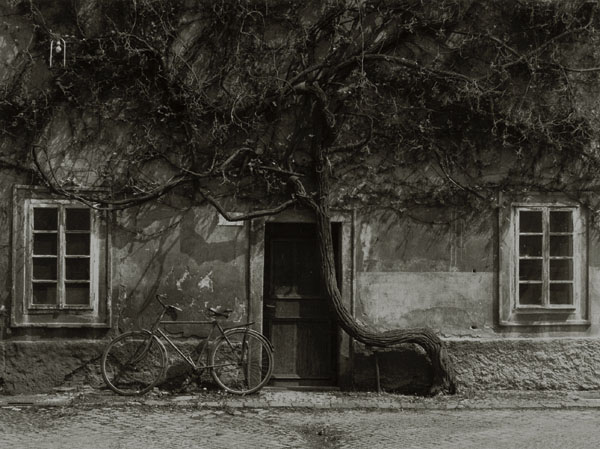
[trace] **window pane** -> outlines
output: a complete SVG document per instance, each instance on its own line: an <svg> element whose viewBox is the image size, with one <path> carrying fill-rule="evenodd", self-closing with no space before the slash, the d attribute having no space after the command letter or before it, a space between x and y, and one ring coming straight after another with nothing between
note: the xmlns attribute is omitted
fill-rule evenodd
<svg viewBox="0 0 600 449"><path fill-rule="evenodd" d="M550 211L550 232L573 232L572 211Z"/></svg>
<svg viewBox="0 0 600 449"><path fill-rule="evenodd" d="M321 291L321 285L318 258L318 250L315 240L273 240L271 248L273 293L277 295L282 295L294 296L298 295L307 296L318 296Z"/></svg>
<svg viewBox="0 0 600 449"><path fill-rule="evenodd" d="M84 233L82 234L66 234L66 255L90 255L90 234Z"/></svg>
<svg viewBox="0 0 600 449"><path fill-rule="evenodd" d="M54 208L34 208L34 230L58 230L58 209Z"/></svg>
<svg viewBox="0 0 600 449"><path fill-rule="evenodd" d="M572 289L572 283L550 283L550 304L556 304L554 305L563 304L573 304Z"/></svg>
<svg viewBox="0 0 600 449"><path fill-rule="evenodd" d="M33 251L35 255L57 255L57 233L45 233L41 234L39 233L34 235Z"/></svg>
<svg viewBox="0 0 600 449"><path fill-rule="evenodd" d="M526 233L542 233L542 211L520 211L519 214L520 218L519 227L519 232Z"/></svg>
<svg viewBox="0 0 600 449"><path fill-rule="evenodd" d="M85 209L73 208L66 208L66 230L90 230L90 209L84 208Z"/></svg>
<svg viewBox="0 0 600 449"><path fill-rule="evenodd" d="M57 283L33 283L32 287L33 299L33 304L52 305L56 305L56 299Z"/></svg>
<svg viewBox="0 0 600 449"><path fill-rule="evenodd" d="M524 257L537 257L542 256L542 235L519 235L519 256Z"/></svg>
<svg viewBox="0 0 600 449"><path fill-rule="evenodd" d="M297 291L300 295L311 296L318 296L321 290L321 278L319 268L320 268L318 250L315 239L305 242L300 241L296 242L297 248L296 271L296 277Z"/></svg>
<svg viewBox="0 0 600 449"><path fill-rule="evenodd" d="M573 280L572 260L570 259L550 259L550 280Z"/></svg>
<svg viewBox="0 0 600 449"><path fill-rule="evenodd" d="M534 284L519 283L519 304L524 305L542 305L542 283Z"/></svg>
<svg viewBox="0 0 600 449"><path fill-rule="evenodd" d="M563 236L561 235L550 235L550 256L572 256L573 253L572 236L568 235Z"/></svg>
<svg viewBox="0 0 600 449"><path fill-rule="evenodd" d="M519 280L542 280L542 259L521 259L519 262Z"/></svg>
<svg viewBox="0 0 600 449"><path fill-rule="evenodd" d="M33 278L41 280L57 280L57 258L37 257L33 257Z"/></svg>
<svg viewBox="0 0 600 449"><path fill-rule="evenodd" d="M90 280L90 268L89 270L90 260L87 258L65 258L66 278L68 280Z"/></svg>
<svg viewBox="0 0 600 449"><path fill-rule="evenodd" d="M65 301L67 305L85 305L89 304L89 283L69 283L65 285Z"/></svg>
<svg viewBox="0 0 600 449"><path fill-rule="evenodd" d="M293 265L294 253L294 245L292 241L276 240L272 242L271 250L272 254L272 275L273 293L277 295L288 295L293 293L294 287L294 269Z"/></svg>

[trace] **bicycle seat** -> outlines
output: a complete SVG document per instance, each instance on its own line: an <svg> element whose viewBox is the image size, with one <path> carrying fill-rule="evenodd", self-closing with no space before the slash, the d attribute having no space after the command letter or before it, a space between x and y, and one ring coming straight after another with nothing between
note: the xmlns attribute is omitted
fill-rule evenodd
<svg viewBox="0 0 600 449"><path fill-rule="evenodd" d="M173 310L181 312L183 309L180 308L172 305L167 305L164 307L168 310Z"/></svg>
<svg viewBox="0 0 600 449"><path fill-rule="evenodd" d="M230 317L228 316L234 311L231 309L224 309L220 310L210 307L212 308L208 308L208 311L211 313L216 316L221 316L226 318Z"/></svg>
<svg viewBox="0 0 600 449"><path fill-rule="evenodd" d="M157 301L163 306L163 308L167 310L167 312L172 311L170 312L177 311L181 312L183 309L180 308L173 305L167 304L166 304L162 301L167 299L167 296L164 294L157 294L156 297Z"/></svg>

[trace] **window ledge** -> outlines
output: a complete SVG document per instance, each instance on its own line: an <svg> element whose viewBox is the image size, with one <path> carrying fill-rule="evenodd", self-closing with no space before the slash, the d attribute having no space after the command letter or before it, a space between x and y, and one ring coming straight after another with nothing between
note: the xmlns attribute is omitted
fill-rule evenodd
<svg viewBox="0 0 600 449"><path fill-rule="evenodd" d="M94 308L89 306L78 306L58 307L54 306L46 307L38 305L32 305L27 308L27 313L34 314L41 314L71 312L90 312L94 310Z"/></svg>
<svg viewBox="0 0 600 449"><path fill-rule="evenodd" d="M592 322L588 320L555 321L536 321L532 320L524 321L512 321L500 320L500 326L505 327L530 327L547 326L564 327L566 328L570 326L589 326Z"/></svg>
<svg viewBox="0 0 600 449"><path fill-rule="evenodd" d="M519 306L514 309L514 313L525 314L535 314L558 313L572 313L576 311L576 307L572 305L566 306Z"/></svg>

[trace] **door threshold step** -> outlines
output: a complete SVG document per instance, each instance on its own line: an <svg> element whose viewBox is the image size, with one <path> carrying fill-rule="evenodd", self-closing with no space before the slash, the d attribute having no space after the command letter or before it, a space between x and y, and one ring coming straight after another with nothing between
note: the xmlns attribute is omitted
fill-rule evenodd
<svg viewBox="0 0 600 449"><path fill-rule="evenodd" d="M319 392L340 391L340 388L336 386L265 386L262 390L269 391L302 391L311 392L309 391Z"/></svg>

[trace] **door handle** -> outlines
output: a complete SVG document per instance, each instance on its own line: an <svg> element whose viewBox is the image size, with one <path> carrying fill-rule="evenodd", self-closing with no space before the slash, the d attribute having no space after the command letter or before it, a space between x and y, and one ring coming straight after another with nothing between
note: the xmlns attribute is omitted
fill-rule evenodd
<svg viewBox="0 0 600 449"><path fill-rule="evenodd" d="M264 307L270 309L276 309L276 305L272 304L265 304Z"/></svg>

